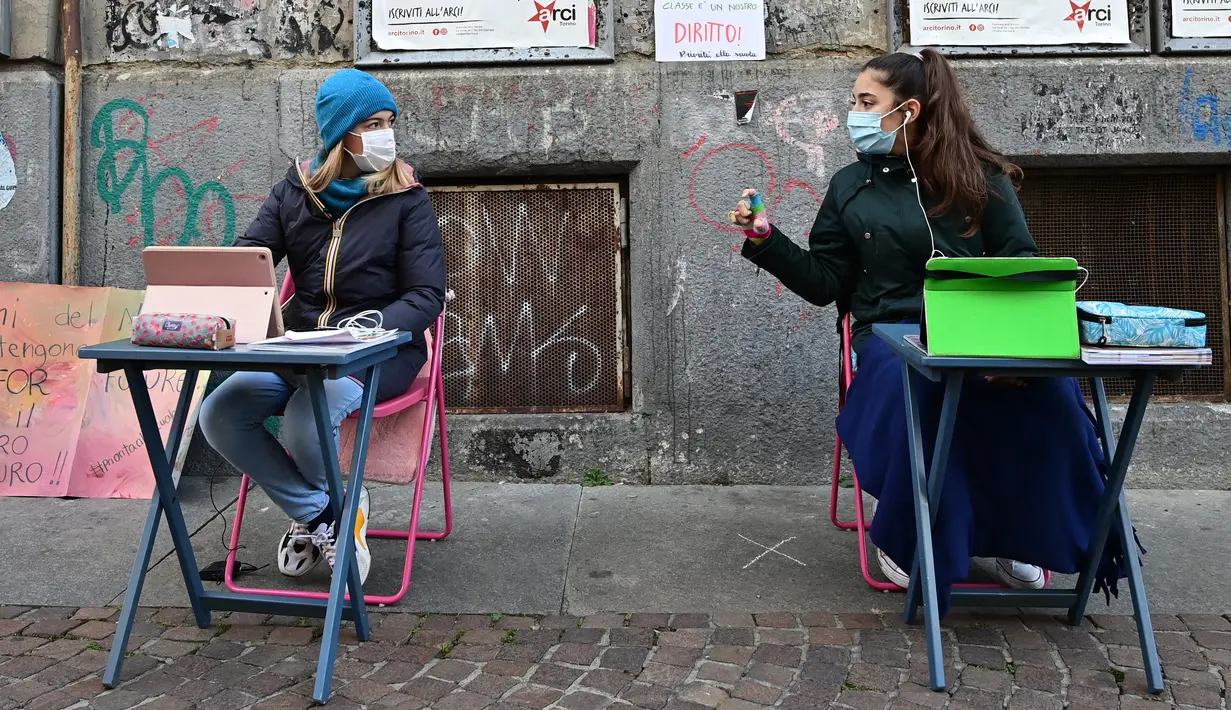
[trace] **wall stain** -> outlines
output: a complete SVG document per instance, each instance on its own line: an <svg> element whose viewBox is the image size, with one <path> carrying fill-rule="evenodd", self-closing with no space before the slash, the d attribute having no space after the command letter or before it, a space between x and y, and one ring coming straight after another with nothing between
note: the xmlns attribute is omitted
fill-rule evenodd
<svg viewBox="0 0 1231 710"><path fill-rule="evenodd" d="M112 52L136 58L143 52L175 50L179 53L199 54L206 53L246 54L272 58L274 46L288 54L316 56L330 54L349 56L351 43L349 5L343 0L192 0L176 3L166 0L108 0L103 15L108 46ZM186 18L191 24L194 39L168 42L167 35L171 29L159 20L170 16Z"/></svg>

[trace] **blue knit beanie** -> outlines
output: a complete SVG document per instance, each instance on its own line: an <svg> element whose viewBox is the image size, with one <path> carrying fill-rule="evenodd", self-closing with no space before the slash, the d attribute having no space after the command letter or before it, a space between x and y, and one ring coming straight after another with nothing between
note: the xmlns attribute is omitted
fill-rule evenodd
<svg viewBox="0 0 1231 710"><path fill-rule="evenodd" d="M357 69L347 68L336 72L325 80L318 91L315 103L315 117L323 144L322 155L333 149L351 129L364 120L383 110L392 111L396 117L398 108L392 94L384 84L373 76Z"/></svg>

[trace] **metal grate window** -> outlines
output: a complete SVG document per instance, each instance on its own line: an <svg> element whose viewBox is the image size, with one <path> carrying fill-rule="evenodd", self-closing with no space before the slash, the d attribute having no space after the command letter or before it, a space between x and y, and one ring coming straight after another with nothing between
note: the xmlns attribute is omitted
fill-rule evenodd
<svg viewBox="0 0 1231 710"><path fill-rule="evenodd" d="M496 185L434 187L431 193L445 242L448 286L455 296L446 305L444 364L446 402L453 411L493 413L566 411L573 412L619 411L625 408L628 364L623 298L622 200L618 183L555 185Z"/></svg>
<svg viewBox="0 0 1231 710"><path fill-rule="evenodd" d="M1019 195L1030 227L1041 250L1049 256L1071 256L1090 271L1090 278L1079 294L1079 300L1104 300L1185 308L1202 311L1208 316L1207 343L1214 352L1214 365L1188 373L1180 383L1159 382L1156 390L1159 395L1224 399L1228 396L1226 337L1227 266L1222 183L1218 173L1194 168L1182 171L1072 170L1029 170ZM1109 395L1126 396L1132 393L1128 381L1107 381Z"/></svg>

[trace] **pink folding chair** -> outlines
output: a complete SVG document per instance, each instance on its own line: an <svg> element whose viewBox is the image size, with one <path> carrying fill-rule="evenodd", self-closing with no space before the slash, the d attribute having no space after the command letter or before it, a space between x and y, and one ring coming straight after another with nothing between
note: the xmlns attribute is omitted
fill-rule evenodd
<svg viewBox="0 0 1231 710"><path fill-rule="evenodd" d="M451 488L442 367L443 339L443 313L436 321L433 329L425 332L429 350L429 360L405 394L375 405L374 417L388 417L422 403L425 407L419 442L418 464L412 480L415 485L409 527L401 530L369 529L368 538L407 540L407 544L400 589L393 595L365 594L365 604L395 604L405 596L410 584L416 540L443 540L450 534L452 526ZM422 531L418 529L423 489L433 436L433 406L439 428L443 489L444 531ZM226 586L233 592L264 594L289 597L328 599L328 592L322 592L244 587L235 583L233 576L250 479L245 474L242 479L224 575ZM282 286L279 302L284 304L295 294L294 285L288 272ZM349 417L357 419L357 411Z"/></svg>
<svg viewBox="0 0 1231 710"><path fill-rule="evenodd" d="M830 509L831 522L840 529L857 532L860 564L862 575L869 586L878 591L906 591L901 587L891 582L878 580L871 574L867 548L867 535L871 525L864 517L863 492L852 463L852 476L855 501L855 521L842 521L838 515L838 504L842 455L842 441L835 433ZM839 383L838 404L840 412L845 403L847 392L855 375L853 354L851 342L851 318L849 313L843 313L840 322L840 336L841 350L839 366ZM1006 588L1001 584L960 584L955 586L961 588ZM1050 583L1050 571L1044 570L1045 586Z"/></svg>

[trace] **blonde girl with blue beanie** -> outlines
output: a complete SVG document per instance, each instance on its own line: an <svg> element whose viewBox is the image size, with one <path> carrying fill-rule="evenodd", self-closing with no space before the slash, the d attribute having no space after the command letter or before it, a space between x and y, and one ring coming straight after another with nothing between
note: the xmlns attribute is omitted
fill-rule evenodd
<svg viewBox="0 0 1231 710"><path fill-rule="evenodd" d="M317 93L314 112L322 147L311 160L295 163L270 194L237 246L267 246L277 263L286 258L296 294L282 307L286 328L299 330L335 326L360 312L378 310L382 327L415 334L415 338L382 367L376 396L379 403L405 392L428 360L424 333L442 311L445 291L444 249L433 205L411 166L397 158L394 129L399 109L390 90L372 74L346 68L328 77ZM296 577L309 572L322 558L333 566L337 534L322 455L305 380L299 376L268 373L235 373L210 394L202 406L199 424L208 442L235 467L253 479L292 520L277 546L277 567L283 574ZM335 443L341 422L360 405L364 385L356 379L346 378L324 383ZM356 556L362 580L366 578L372 561L366 538L370 497L362 489L355 533ZM285 447L264 428L264 420L283 410L281 433Z"/></svg>

